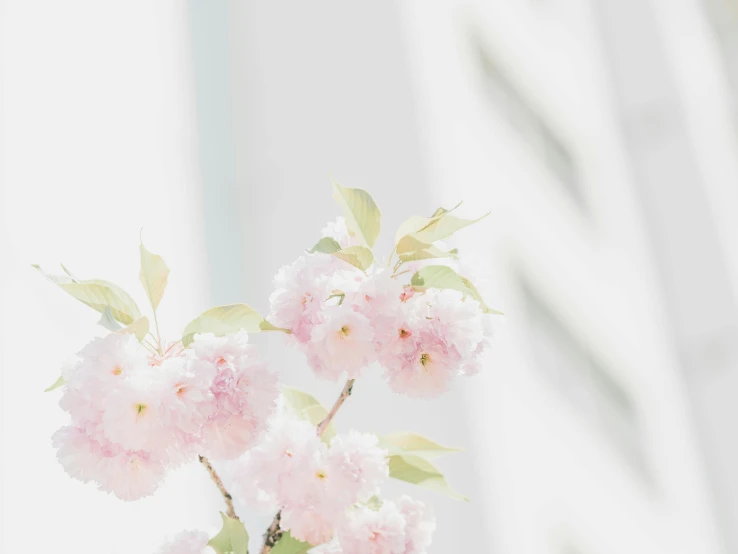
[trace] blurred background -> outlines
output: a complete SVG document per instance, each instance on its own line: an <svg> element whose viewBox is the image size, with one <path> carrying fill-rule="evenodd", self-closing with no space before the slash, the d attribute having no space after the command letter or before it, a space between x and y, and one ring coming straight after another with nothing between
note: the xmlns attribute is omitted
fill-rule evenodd
<svg viewBox="0 0 738 554"><path fill-rule="evenodd" d="M459 235L456 246L487 273L487 303L507 313L484 372L435 401L393 396L376 376L360 380L337 425L371 431L411 430L466 450L439 463L453 487L472 498L469 504L397 485L389 495L407 492L434 505L439 527L430 553L555 554L738 554L738 303L738 3L734 0L406 0L395 2L170 0L113 2L0 0L0 158L1 251L2 529L3 552L151 553L164 537L183 529L217 530L222 500L197 463L173 473L155 496L129 505L68 478L55 460L49 436L66 421L54 394L41 392L58 377L60 366L99 330L96 314L41 278L28 264L64 264L80 276L111 279L139 297L137 240L141 227L148 248L164 256L173 272L159 312L164 335L177 338L185 323L211 305L245 301L266 313L273 274L314 243L324 223L340 213L331 198L329 174L345 185L369 189L383 211L383 248L403 219L464 201L463 216L492 215ZM332 402L342 385L313 381L299 353L277 337L254 337L284 381ZM240 506L255 544L268 521Z"/></svg>

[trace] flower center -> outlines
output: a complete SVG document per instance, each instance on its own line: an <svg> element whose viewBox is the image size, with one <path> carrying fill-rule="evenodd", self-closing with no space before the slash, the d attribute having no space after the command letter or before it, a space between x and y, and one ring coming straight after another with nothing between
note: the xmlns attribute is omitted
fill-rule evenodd
<svg viewBox="0 0 738 554"><path fill-rule="evenodd" d="M316 477L321 480L325 480L327 476L325 472L322 470L318 470L316 473Z"/></svg>
<svg viewBox="0 0 738 554"><path fill-rule="evenodd" d="M141 416L145 415L146 412L148 408L149 407L145 404L140 403L135 405L137 416Z"/></svg>
<svg viewBox="0 0 738 554"><path fill-rule="evenodd" d="M420 357L420 362L423 367L427 367L426 366L431 360L430 355L426 353L422 353Z"/></svg>
<svg viewBox="0 0 738 554"><path fill-rule="evenodd" d="M399 337L404 339L405 338L411 335L411 333L405 329L403 328L402 327L399 331Z"/></svg>
<svg viewBox="0 0 738 554"><path fill-rule="evenodd" d="M112 371L112 374L118 376L122 374L123 368L118 365L119 366L115 366Z"/></svg>
<svg viewBox="0 0 738 554"><path fill-rule="evenodd" d="M340 332L344 337L348 337L350 333L350 327L346 325L345 325L340 328Z"/></svg>

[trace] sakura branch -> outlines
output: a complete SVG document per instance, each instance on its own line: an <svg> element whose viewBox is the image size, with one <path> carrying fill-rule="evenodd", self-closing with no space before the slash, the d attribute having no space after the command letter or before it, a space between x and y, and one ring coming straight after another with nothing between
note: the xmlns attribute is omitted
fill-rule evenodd
<svg viewBox="0 0 738 554"><path fill-rule="evenodd" d="M208 472L211 478L224 498L227 508L226 512L227 516L233 519L238 519L234 508L232 496L226 489L221 479L210 462L206 457L199 455L198 458Z"/></svg>
<svg viewBox="0 0 738 554"><path fill-rule="evenodd" d="M355 379L349 379L346 383L342 391L330 411L318 425L316 431L318 437L322 437L338 411L343 404L349 397L352 393ZM281 537L283 532L280 526L281 512L278 512L266 532L264 538L264 545L260 554L269 554Z"/></svg>
<svg viewBox="0 0 738 554"><path fill-rule="evenodd" d="M457 450L412 433L393 433L383 436L351 430L336 433L335 416L351 394L356 380L362 373L381 372L392 391L414 397L435 397L449 389L457 377L478 372L488 347L494 313L462 270L457 249L449 249L441 241L478 220L462 219L442 207L429 217L413 216L399 227L391 253L381 265L372 251L380 229L380 211L367 191L334 185L334 196L345 215L327 226L315 246L276 274L268 318L244 303L210 308L185 326L181 336L168 341L160 335L157 313L170 273L162 258L141 246L140 278L151 308L156 335L149 331L149 320L130 295L109 281L77 279L68 273L46 276L62 290L103 314L100 322L109 332L86 345L50 389L62 388L60 404L70 421L52 438L59 462L69 475L128 502L153 494L172 469L199 459L226 502L222 528L216 535L187 530L161 547L160 554L248 554L249 535L236 509L240 502L275 515L260 544L260 553L327 554L424 554L436 525L427 507L405 495L393 500L382 496L383 485L390 477L460 498L429 458ZM249 340L249 333L281 332L288 343L304 352L307 367L318 379L346 380L341 393L328 411L309 393L283 387ZM227 485L212 465L212 460L224 468Z"/></svg>
<svg viewBox="0 0 738 554"><path fill-rule="evenodd" d="M340 395L327 415L317 426L317 435L321 437L334 418L339 409L352 393L355 379L349 379L346 383Z"/></svg>

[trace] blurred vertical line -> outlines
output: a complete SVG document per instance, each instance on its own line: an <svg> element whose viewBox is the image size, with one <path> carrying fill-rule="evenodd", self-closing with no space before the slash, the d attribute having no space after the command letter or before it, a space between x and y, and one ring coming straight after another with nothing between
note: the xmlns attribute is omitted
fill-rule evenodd
<svg viewBox="0 0 738 554"><path fill-rule="evenodd" d="M6 52L4 27L7 23L5 0L0 0L0 213L0 259L5 261L9 259L7 231L5 224L5 216L1 210L7 210L5 189L7 185L5 173L5 158L6 154L5 119L5 58ZM6 440L4 408L6 403L3 397L5 393L4 375L5 369L5 351L6 345L5 332L0 332L0 451L0 460L5 460ZM5 317L10 317L4 305L7 288L7 271L0 271L0 330L4 331L6 327ZM0 540L5 551L5 537L8 536L5 531L5 523L4 505L0 505ZM5 482L5 472L0 470L0 498L6 499Z"/></svg>
<svg viewBox="0 0 738 554"><path fill-rule="evenodd" d="M236 50L234 31L238 2L231 0L216 2L205 0L188 0L187 4L193 83L195 94L195 115L202 196L202 207L211 304L224 304L242 301L244 296L245 280L244 244L243 227L239 219L238 184L240 180L237 103L238 93Z"/></svg>
<svg viewBox="0 0 738 554"><path fill-rule="evenodd" d="M738 448L734 437L735 393L738 388L738 349L735 337L738 332L738 313L725 255L720 244L706 190L706 178L701 173L668 52L652 3L635 0L597 0L593 5L609 70L615 108L623 133L623 141L630 160L642 213L651 244L651 251L658 276L676 359L694 424L694 433L707 474L713 510L712 519L717 525L724 552L738 552L738 471Z"/></svg>

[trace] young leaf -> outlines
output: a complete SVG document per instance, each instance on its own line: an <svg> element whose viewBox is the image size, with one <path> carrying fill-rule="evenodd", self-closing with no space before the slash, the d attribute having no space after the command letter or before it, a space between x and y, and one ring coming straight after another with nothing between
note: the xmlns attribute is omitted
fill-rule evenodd
<svg viewBox="0 0 738 554"><path fill-rule="evenodd" d="M273 326L251 307L245 304L232 304L209 309L193 320L185 327L182 339L183 346L187 347L192 343L196 334L201 333L212 333L218 335L223 335L237 332L243 330L250 332L270 331L275 330L291 333L291 331Z"/></svg>
<svg viewBox="0 0 738 554"><path fill-rule="evenodd" d="M168 281L169 269L161 257L148 251L141 241L140 248L140 280L155 312L162 298Z"/></svg>
<svg viewBox="0 0 738 554"><path fill-rule="evenodd" d="M477 219L473 220L462 219L450 214L461 204L450 210L440 208L429 218L414 216L405 221L398 230L395 237L396 250L398 254L409 252L418 249L410 247L407 243L408 238L427 245L450 236L459 230L475 223L486 217L488 213Z"/></svg>
<svg viewBox="0 0 738 554"><path fill-rule="evenodd" d="M370 267L374 261L374 257L372 252L370 249L363 246L351 246L333 253L333 255L361 270L364 271Z"/></svg>
<svg viewBox="0 0 738 554"><path fill-rule="evenodd" d="M501 313L489 308L484 302L480 294L471 282L467 279L457 274L451 267L435 265L422 268L413 275L411 279L411 285L416 288L423 289L431 288L456 290L475 299L480 305L482 309L485 313Z"/></svg>
<svg viewBox="0 0 738 554"><path fill-rule="evenodd" d="M248 554L248 544L249 536L243 524L240 520L231 518L221 512L223 523L221 531L207 543L219 554Z"/></svg>
<svg viewBox="0 0 738 554"><path fill-rule="evenodd" d="M466 220L446 213L434 219L425 227L413 233L413 237L422 242L431 243L448 237L460 230L479 221L491 213L491 211L475 220Z"/></svg>
<svg viewBox="0 0 738 554"><path fill-rule="evenodd" d="M308 253L317 253L332 254L341 250L340 244L334 239L330 237L323 237L316 244L313 248L308 251Z"/></svg>
<svg viewBox="0 0 738 554"><path fill-rule="evenodd" d="M142 342L149 330L149 322L148 318L144 316L124 328L118 330L117 332L123 334L130 333L135 335L139 342Z"/></svg>
<svg viewBox="0 0 738 554"><path fill-rule="evenodd" d="M367 247L372 248L380 232L380 226L381 214L378 207L369 193L361 189L353 189L344 187L333 181L333 196L343 210L349 231L358 237Z"/></svg>
<svg viewBox="0 0 738 554"><path fill-rule="evenodd" d="M398 229L395 236L395 244L399 243L402 238L424 228L439 218L457 209L461 204L461 202L453 208L449 210L442 208L437 209L431 217L416 216L412 216L402 223Z"/></svg>
<svg viewBox="0 0 738 554"><path fill-rule="evenodd" d="M363 246L352 246L342 249L340 245L335 239L328 237L324 237L318 241L314 247L307 252L310 253L320 253L333 255L338 258L364 271L369 268L374 261L373 253L370 249Z"/></svg>
<svg viewBox="0 0 738 554"><path fill-rule="evenodd" d="M34 265L42 274L69 294L85 304L102 313L108 308L115 319L123 324L128 325L141 317L140 311L134 300L121 288L114 284L103 280L92 280L78 281L66 275L59 276L46 274L38 265Z"/></svg>
<svg viewBox="0 0 738 554"><path fill-rule="evenodd" d="M409 454L398 454L389 457L389 469L390 477L445 494L451 498L460 499L468 501L468 498L455 492L451 489L442 473L432 463L425 459L415 455Z"/></svg>
<svg viewBox="0 0 738 554"><path fill-rule="evenodd" d="M397 432L385 435L379 437L379 445L388 450L390 455L397 454L411 454L427 458L433 458L448 453L459 452L459 448L443 446L427 438L417 434L402 432Z"/></svg>
<svg viewBox="0 0 738 554"><path fill-rule="evenodd" d="M323 421L328 414L328 410L323 407L317 399L308 393L291 387L282 386L281 389L286 402L292 409L297 416L308 421L312 424L316 426ZM336 434L335 428L331 422L321 437L325 442L329 442Z"/></svg>
<svg viewBox="0 0 738 554"><path fill-rule="evenodd" d="M119 330L123 327L115 319L113 316L109 306L106 306L102 313L100 320L99 319L98 324L110 331L114 332Z"/></svg>
<svg viewBox="0 0 738 554"><path fill-rule="evenodd" d="M398 254L401 261L404 262L416 261L429 259L452 258L457 259L458 249L453 249L449 251L443 251L432 245L427 245L427 246L405 253Z"/></svg>
<svg viewBox="0 0 738 554"><path fill-rule="evenodd" d="M56 389L62 386L66 383L66 381L63 376L60 376L55 383L50 386L44 390L44 392L48 392Z"/></svg>
<svg viewBox="0 0 738 554"><path fill-rule="evenodd" d="M314 546L309 543L297 540L287 531L283 533L279 540L271 550L271 554L305 554Z"/></svg>

